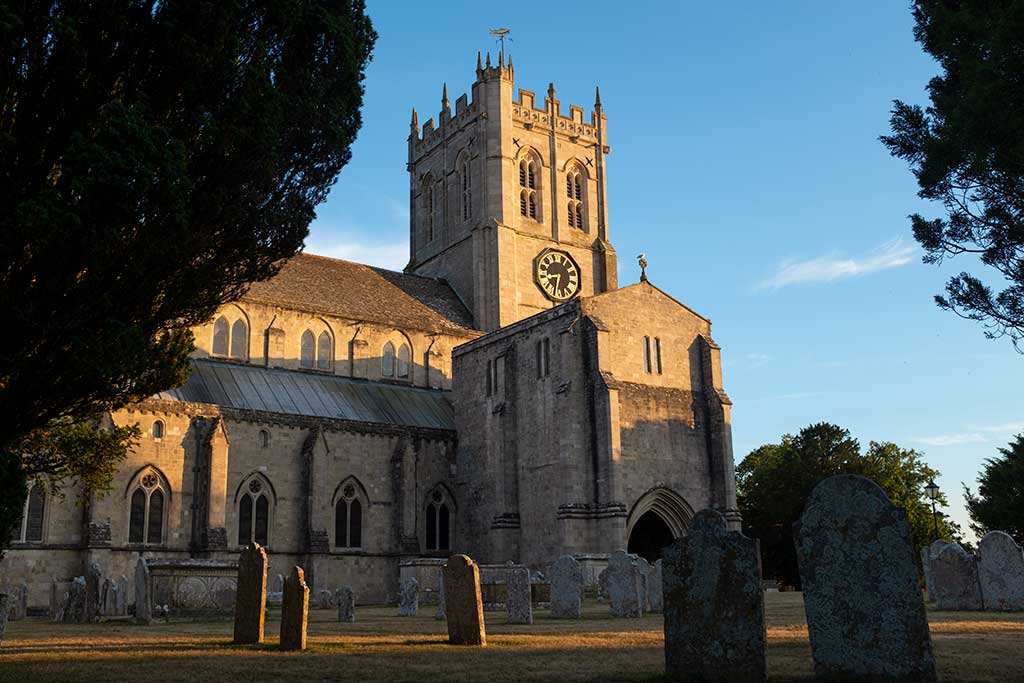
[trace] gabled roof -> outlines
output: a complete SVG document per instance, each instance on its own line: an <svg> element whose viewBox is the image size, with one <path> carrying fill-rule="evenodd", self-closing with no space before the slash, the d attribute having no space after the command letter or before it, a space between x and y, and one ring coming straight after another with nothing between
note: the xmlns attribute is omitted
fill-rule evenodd
<svg viewBox="0 0 1024 683"><path fill-rule="evenodd" d="M625 291L636 288L647 287L654 290L692 314L710 324L712 321L694 310L663 290L646 280L642 281L587 297L583 297L583 300L605 298L611 298Z"/></svg>
<svg viewBox="0 0 1024 683"><path fill-rule="evenodd" d="M447 430L455 430L452 405L441 391L353 379L310 372L288 370L202 359L192 359L193 371L184 386L157 394L156 399L212 405L242 410L347 420L385 425Z"/></svg>
<svg viewBox="0 0 1024 683"><path fill-rule="evenodd" d="M406 274L316 255L300 253L286 262L277 275L266 281L254 283L241 300L274 305L317 314L332 315L356 321L368 321L396 327L433 331L464 332L475 331L472 316L451 287L442 280Z"/></svg>

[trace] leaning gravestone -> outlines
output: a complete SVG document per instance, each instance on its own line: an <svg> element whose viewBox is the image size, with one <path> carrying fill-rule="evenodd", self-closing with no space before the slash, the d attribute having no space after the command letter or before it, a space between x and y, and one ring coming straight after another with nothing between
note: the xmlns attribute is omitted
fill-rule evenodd
<svg viewBox="0 0 1024 683"><path fill-rule="evenodd" d="M506 583L506 604L508 623L513 624L532 624L533 620L531 596L531 586L529 569L525 567L515 567L508 571Z"/></svg>
<svg viewBox="0 0 1024 683"><path fill-rule="evenodd" d="M8 619L8 615L11 605L11 596L7 593L0 593L0 643L2 643L4 638Z"/></svg>
<svg viewBox="0 0 1024 683"><path fill-rule="evenodd" d="M811 492L799 522L793 527L815 673L819 677L857 680L934 682L936 674L923 598L919 585L907 513L893 505L880 487L865 477L840 474L821 481Z"/></svg>
<svg viewBox="0 0 1024 683"><path fill-rule="evenodd" d="M85 577L79 576L72 581L63 610L63 614L62 619L64 623L80 623L84 621L85 609L85 603L86 581Z"/></svg>
<svg viewBox="0 0 1024 683"><path fill-rule="evenodd" d="M446 596L447 623L450 645L486 645L485 627L478 566L467 555L454 555L449 558L443 568Z"/></svg>
<svg viewBox="0 0 1024 683"><path fill-rule="evenodd" d="M988 610L1011 611L1024 611L1024 553L1011 536L1001 531L991 531L980 540L978 548L978 575L984 608Z"/></svg>
<svg viewBox="0 0 1024 683"><path fill-rule="evenodd" d="M149 569L145 559L141 558L137 562L134 580L135 608L134 618L138 622L144 624L148 624L152 623L153 617L153 611L152 596L150 592L149 577Z"/></svg>
<svg viewBox="0 0 1024 683"><path fill-rule="evenodd" d="M758 542L737 531L729 531L724 517L717 511L706 509L696 514L685 537L678 539L663 550L662 576L663 580L666 675L671 680L759 682L767 680L766 629L760 571Z"/></svg>
<svg viewBox="0 0 1024 683"><path fill-rule="evenodd" d="M983 606L978 571L977 556L968 553L958 544L953 543L941 548L937 558L931 562L931 575L936 588L934 599L938 610L981 610Z"/></svg>
<svg viewBox="0 0 1024 683"><path fill-rule="evenodd" d="M119 616L127 616L127 610L128 580L125 575L121 575L118 581L116 597L116 614Z"/></svg>
<svg viewBox="0 0 1024 683"><path fill-rule="evenodd" d="M650 568L647 580L647 602L652 613L663 613L663 562L659 558Z"/></svg>
<svg viewBox="0 0 1024 683"><path fill-rule="evenodd" d="M91 622L98 620L102 606L100 593L101 585L101 574L98 562L91 562L88 567L86 572L85 595L85 610L84 621Z"/></svg>
<svg viewBox="0 0 1024 683"><path fill-rule="evenodd" d="M554 618L581 619L582 595L583 589L581 568L577 560L570 555L563 555L550 565L549 576L551 590L551 611Z"/></svg>
<svg viewBox="0 0 1024 683"><path fill-rule="evenodd" d="M413 577L407 577L401 580L399 590L399 616L416 616L418 609L418 581Z"/></svg>
<svg viewBox="0 0 1024 683"><path fill-rule="evenodd" d="M335 592L335 600L337 607L339 622L346 623L355 623L355 598L353 589L349 586L343 586Z"/></svg>
<svg viewBox="0 0 1024 683"><path fill-rule="evenodd" d="M309 589L304 580L304 572L300 566L294 566L289 576L285 579L282 598L282 608L280 630L280 649L285 650L302 650L306 649L309 596Z"/></svg>
<svg viewBox="0 0 1024 683"><path fill-rule="evenodd" d="M267 568L268 564L266 552L259 544L252 542L240 554L238 564L237 584L235 604L233 642L237 644L259 644L263 642L266 601Z"/></svg>
<svg viewBox="0 0 1024 683"><path fill-rule="evenodd" d="M631 556L624 551L618 550L610 554L606 577L611 616L619 618L639 618L642 614L643 596L641 592L641 584L638 567Z"/></svg>

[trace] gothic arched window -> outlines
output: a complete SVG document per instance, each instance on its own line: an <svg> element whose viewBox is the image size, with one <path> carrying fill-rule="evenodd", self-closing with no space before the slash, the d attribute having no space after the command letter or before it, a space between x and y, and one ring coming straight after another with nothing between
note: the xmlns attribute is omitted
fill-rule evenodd
<svg viewBox="0 0 1024 683"><path fill-rule="evenodd" d="M453 508L449 497L443 488L439 486L432 491L428 496L425 519L425 543L427 551L446 551L451 549L451 532Z"/></svg>
<svg viewBox="0 0 1024 683"><path fill-rule="evenodd" d="M468 159L463 159L460 166L461 204L461 216L463 221L468 220L472 215L472 182L470 170L470 165Z"/></svg>
<svg viewBox="0 0 1024 683"><path fill-rule="evenodd" d="M236 359L246 359L248 354L248 332L246 323L240 318L233 323L231 330L230 357Z"/></svg>
<svg viewBox="0 0 1024 683"><path fill-rule="evenodd" d="M397 378L409 378L410 372L411 351L408 345L403 343L398 347L397 358Z"/></svg>
<svg viewBox="0 0 1024 683"><path fill-rule="evenodd" d="M585 195L584 186L585 181L582 173L577 167L570 167L566 176L566 189L568 212L568 222L569 226L582 230L584 226L583 206L584 207L583 199Z"/></svg>
<svg viewBox="0 0 1024 683"><path fill-rule="evenodd" d="M313 368L315 365L315 339L313 333L308 329L303 332L300 341L300 366L306 368Z"/></svg>
<svg viewBox="0 0 1024 683"><path fill-rule="evenodd" d="M153 468L148 468L136 475L129 498L129 526L128 542L138 544L159 545L164 542L165 504L169 496L169 491L162 477Z"/></svg>
<svg viewBox="0 0 1024 683"><path fill-rule="evenodd" d="M269 545L269 532L271 524L272 504L272 492L268 482L260 475L253 475L245 481L239 491L238 504L238 533L237 538L239 546L246 546L253 542L265 547Z"/></svg>
<svg viewBox="0 0 1024 683"><path fill-rule="evenodd" d="M43 538L46 500L47 496L45 485L41 480L30 485L29 493L24 503L21 516L14 528L14 535L11 541L24 542L42 542Z"/></svg>
<svg viewBox="0 0 1024 683"><path fill-rule="evenodd" d="M161 439L164 434L164 423L160 420L155 420L152 426L152 437L155 439Z"/></svg>
<svg viewBox="0 0 1024 683"><path fill-rule="evenodd" d="M436 235L437 207L436 184L431 174L423 176L420 194L420 212L422 216L419 220L422 227L422 237L418 239L425 245L433 241Z"/></svg>
<svg viewBox="0 0 1024 683"><path fill-rule="evenodd" d="M382 350L381 361L381 373L383 377L394 377L395 373L395 346L389 341L384 346Z"/></svg>
<svg viewBox="0 0 1024 683"><path fill-rule="evenodd" d="M227 356L229 351L229 323L226 317L222 316L215 321L214 330L212 350L213 355Z"/></svg>
<svg viewBox="0 0 1024 683"><path fill-rule="evenodd" d="M359 487L354 483L350 481L343 486L336 504L335 531L335 548L362 548L363 506Z"/></svg>
<svg viewBox="0 0 1024 683"><path fill-rule="evenodd" d="M317 342L317 368L323 370L328 370L332 367L333 355L333 346L331 336L324 330L319 336Z"/></svg>
<svg viewBox="0 0 1024 683"><path fill-rule="evenodd" d="M537 198L539 165L532 157L528 156L520 161L519 166L520 204L520 215L539 221L538 215Z"/></svg>

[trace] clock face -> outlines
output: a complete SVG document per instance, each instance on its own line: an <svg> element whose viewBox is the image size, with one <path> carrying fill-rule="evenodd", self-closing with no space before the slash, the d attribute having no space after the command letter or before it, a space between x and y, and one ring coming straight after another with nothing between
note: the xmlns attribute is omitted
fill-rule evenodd
<svg viewBox="0 0 1024 683"><path fill-rule="evenodd" d="M559 250L547 249L538 256L535 263L535 277L538 285L549 299L560 302L568 300L579 293L581 284L580 272L576 263L568 253Z"/></svg>

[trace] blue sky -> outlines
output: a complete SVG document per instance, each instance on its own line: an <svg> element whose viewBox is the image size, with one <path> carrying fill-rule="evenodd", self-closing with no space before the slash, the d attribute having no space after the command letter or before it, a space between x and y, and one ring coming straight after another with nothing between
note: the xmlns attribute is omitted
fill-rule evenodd
<svg viewBox="0 0 1024 683"><path fill-rule="evenodd" d="M415 105L422 121L437 115L443 80L453 101L473 83L476 51L497 50L488 28L511 27L517 86L542 93L553 80L564 111L570 103L590 108L598 84L608 120L609 235L620 257L619 282L626 285L639 279L634 255L647 252L651 281L713 320L713 335L723 348L724 384L734 402L733 427L737 463L753 448L823 419L845 426L863 443L882 439L918 449L943 473L937 483L951 496L953 517L966 526L960 481L972 486L983 461L1024 428L1024 359L1005 341L986 341L979 326L938 309L931 301L950 275L976 265L964 259L938 267L922 264L906 216L915 211L934 216L942 209L918 200L913 176L876 139L886 131L892 99L925 103L924 85L938 70L913 40L909 3L895 2L637 2L401 3L371 0L369 10L380 36L366 82L364 124L351 159L311 228L306 250L401 270L408 258L408 180L405 168L410 110Z"/></svg>

